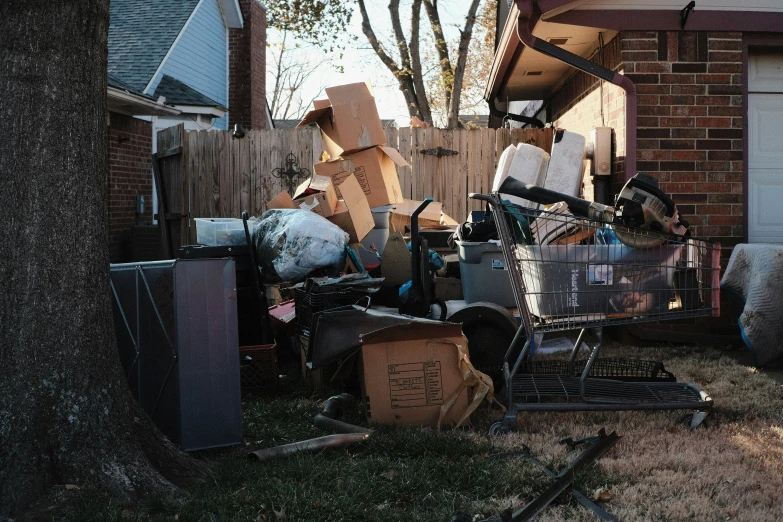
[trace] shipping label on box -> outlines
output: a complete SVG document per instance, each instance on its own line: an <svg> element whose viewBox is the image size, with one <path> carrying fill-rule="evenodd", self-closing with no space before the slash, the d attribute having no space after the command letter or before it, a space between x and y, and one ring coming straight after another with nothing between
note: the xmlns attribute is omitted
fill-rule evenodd
<svg viewBox="0 0 783 522"><path fill-rule="evenodd" d="M330 178L316 175L315 175L298 186L293 197L293 203L294 207L306 210L310 210L324 217L329 217L333 215L338 201L338 197Z"/></svg>
<svg viewBox="0 0 783 522"><path fill-rule="evenodd" d="M443 422L449 424L457 423L469 406L468 389L461 389L464 381L459 366L460 346L467 347L467 339L462 335L461 325L435 322L423 322L388 327L362 336L362 347L360 361L361 382L369 423L429 426L436 426L443 406L451 397L459 392L453 406L444 417Z"/></svg>
<svg viewBox="0 0 783 522"><path fill-rule="evenodd" d="M337 188L338 199L342 197L338 187L349 175L353 174L359 183L366 197L371 208L403 202L402 192L397 173L397 166L408 166L408 164L395 149L388 147L374 147L369 149L346 155L340 158L320 163L314 165L315 172L319 175L329 177Z"/></svg>
<svg viewBox="0 0 783 522"><path fill-rule="evenodd" d="M326 93L329 100L314 100L314 110L307 113L298 126L306 126L314 123L318 125L322 135L322 146L332 159L356 151L370 147L386 145L386 139L375 101L366 82L350 84L327 88Z"/></svg>
<svg viewBox="0 0 783 522"><path fill-rule="evenodd" d="M374 227L374 222L369 204L361 187L355 176L350 175L338 186L344 199L339 201L333 215L327 219L349 233L351 243L359 243Z"/></svg>

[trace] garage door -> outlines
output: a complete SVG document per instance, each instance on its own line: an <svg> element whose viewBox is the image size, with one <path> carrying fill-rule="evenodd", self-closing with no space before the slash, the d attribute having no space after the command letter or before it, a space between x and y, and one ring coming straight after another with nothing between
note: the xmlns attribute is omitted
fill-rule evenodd
<svg viewBox="0 0 783 522"><path fill-rule="evenodd" d="M783 169L783 141L781 137L783 130L783 54L759 54L750 56L748 75L748 198L748 242L783 243Z"/></svg>

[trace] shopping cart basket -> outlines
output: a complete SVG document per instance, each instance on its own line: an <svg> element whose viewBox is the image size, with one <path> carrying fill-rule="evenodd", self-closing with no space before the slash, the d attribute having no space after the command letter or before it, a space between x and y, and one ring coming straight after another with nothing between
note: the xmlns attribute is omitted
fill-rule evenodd
<svg viewBox="0 0 783 522"><path fill-rule="evenodd" d="M636 363L629 359L600 360L601 327L719 315L719 244L692 238L685 238L581 218L570 213L564 204L543 211L509 204L497 192L488 195L470 194L471 198L485 201L492 208L514 295L523 323L506 353L504 367L508 413L489 430L494 434L510 431L520 411L595 411L687 409L695 411L690 425L697 425L712 405L712 399L695 385L652 378L648 381L613 379L606 373L613 368L632 368ZM545 365L533 360L536 342L544 333L581 329L566 367L569 371L540 371ZM597 340L584 363L575 360L588 330L593 332ZM633 248L618 241L618 237L631 244L657 245L650 248Z"/></svg>

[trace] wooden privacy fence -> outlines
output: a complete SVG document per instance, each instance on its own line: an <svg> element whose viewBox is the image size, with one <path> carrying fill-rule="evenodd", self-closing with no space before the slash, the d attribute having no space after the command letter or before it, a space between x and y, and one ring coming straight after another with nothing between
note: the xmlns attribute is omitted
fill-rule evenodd
<svg viewBox="0 0 783 522"><path fill-rule="evenodd" d="M318 162L321 149L320 132L315 128L260 130L249 131L243 139L233 139L228 131L186 131L179 125L158 133L158 150L179 151L180 156L166 156L168 166L161 168L169 211L174 218L179 213L191 217L171 226L180 230L179 236L195 243L194 217L240 217L242 211L247 210L250 215L259 215L266 210L266 202L286 188L284 181L271 175L274 168L285 167L286 155L293 153L301 167L313 171L312 165ZM430 197L443 203L443 211L458 221L464 220L469 210L481 209L481 203L468 199L469 192L489 192L500 154L511 143L529 143L550 152L554 129L497 129L454 130L410 128L386 129L387 145L396 148L411 166L397 169L404 198L418 200ZM171 201L177 201L176 210L171 208ZM174 245L187 243L183 239Z"/></svg>

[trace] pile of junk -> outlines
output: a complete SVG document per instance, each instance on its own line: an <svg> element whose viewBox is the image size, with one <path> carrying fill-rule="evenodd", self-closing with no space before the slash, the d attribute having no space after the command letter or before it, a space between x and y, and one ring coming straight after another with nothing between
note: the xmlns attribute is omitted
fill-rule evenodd
<svg viewBox="0 0 783 522"><path fill-rule="evenodd" d="M524 142L509 146L500 157L491 192L469 196L479 203L461 225L442 211L441 204L430 199L414 201L403 199L396 168L407 163L387 142L372 95L364 82L325 89L328 99L318 100L299 125L319 125L324 151L312 177L291 192L277 194L259 217L195 219L198 244L181 247L177 260L111 265L117 343L133 394L161 429L186 451L241 443L241 394L274 392L280 385L278 358L293 358L300 371L317 385L328 380L344 384L344 390L361 399L368 423L423 426L464 425L481 401L501 402L502 417L490 428L493 434L509 431L521 410L688 410L690 424L697 425L713 404L708 395L693 384L680 382L657 360L602 358L600 354L602 327L718 314L719 245L691 237L685 220L654 178L640 173L628 179L612 206L580 199L585 158L592 148L580 134L557 129L550 153ZM553 360L538 355L567 345L569 360ZM338 432L357 428L326 422Z"/></svg>

